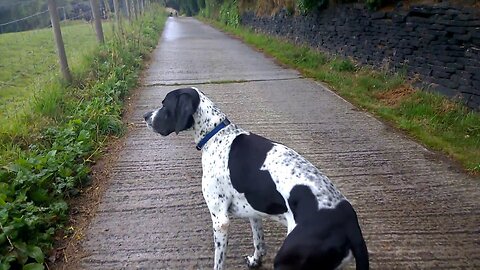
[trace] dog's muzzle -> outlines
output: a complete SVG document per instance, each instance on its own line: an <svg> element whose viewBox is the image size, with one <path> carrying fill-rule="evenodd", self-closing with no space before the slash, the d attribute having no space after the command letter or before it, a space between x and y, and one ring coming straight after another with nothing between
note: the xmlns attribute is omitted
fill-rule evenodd
<svg viewBox="0 0 480 270"><path fill-rule="evenodd" d="M149 112L148 112L143 115L144 119L144 120L146 123L148 127L152 127L152 119L153 111Z"/></svg>

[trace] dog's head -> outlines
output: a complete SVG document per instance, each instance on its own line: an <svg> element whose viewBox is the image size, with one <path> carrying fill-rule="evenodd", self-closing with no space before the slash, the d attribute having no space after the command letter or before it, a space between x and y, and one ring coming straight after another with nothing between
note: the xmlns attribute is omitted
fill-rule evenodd
<svg viewBox="0 0 480 270"><path fill-rule="evenodd" d="M306 270L329 269L334 269L339 266L343 259L348 254L348 249L346 246L346 241L336 233L328 232L323 232L316 227L315 224L299 224L287 237L274 260L274 270Z"/></svg>
<svg viewBox="0 0 480 270"><path fill-rule="evenodd" d="M198 92L192 88L183 88L174 90L168 93L162 102L163 106L155 111L148 112L143 116L148 127L152 129L153 131L162 135L166 136L175 131L177 135L181 131L186 130L192 127L194 122L193 115L196 111L200 102L200 98Z"/></svg>
<svg viewBox="0 0 480 270"><path fill-rule="evenodd" d="M357 269L368 269L368 253L358 225L356 213L351 205L348 201L344 200L336 204L335 208L326 208L318 210L304 219L289 233L274 260L274 269L279 270L298 269L296 270L323 269L335 269L344 263L348 262L350 257L350 251L359 255L357 263ZM358 267L359 265L365 266L367 267ZM297 205L303 207L306 205L299 205Z"/></svg>

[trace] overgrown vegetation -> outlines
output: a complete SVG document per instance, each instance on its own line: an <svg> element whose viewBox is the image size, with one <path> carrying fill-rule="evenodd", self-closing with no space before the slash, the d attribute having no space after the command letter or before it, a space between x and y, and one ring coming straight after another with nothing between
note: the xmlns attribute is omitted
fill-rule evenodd
<svg viewBox="0 0 480 270"><path fill-rule="evenodd" d="M241 14L246 11L252 11L261 16L270 16L284 9L289 15L302 14L314 12L336 5L352 3L363 3L369 9L373 11L383 8L392 8L400 3L406 6L413 4L422 4L426 1L418 0L405 1L395 0L165 0L166 6L173 8L188 16L199 15L203 17L218 20L225 14L221 12L227 5L232 10L237 10ZM456 0L455 4L467 7L474 7L478 8L479 5L478 0ZM439 0L432 0L433 4L443 2Z"/></svg>
<svg viewBox="0 0 480 270"><path fill-rule="evenodd" d="M231 27L215 21L209 21L218 27L239 37L285 64L301 71L304 75L326 83L341 96L360 107L390 122L396 127L405 131L430 148L443 152L457 160L472 174L480 175L480 114L470 110L461 104L449 100L437 94L416 90L410 87L404 75L400 74L391 74L385 71L375 71L370 68L356 66L353 61L346 59L332 58L310 47L300 46L272 37L257 33L243 27Z"/></svg>
<svg viewBox="0 0 480 270"><path fill-rule="evenodd" d="M45 125L33 130L29 136L16 137L12 134L1 142L2 166L0 170L0 269L44 269L46 255L51 248L54 232L61 228L67 217L67 207L66 198L75 195L78 187L88 184L89 180L90 165L101 150L102 145L108 137L121 135L124 129L121 119L123 100L128 92L137 82L138 74L145 56L154 48L161 32L165 18L161 9L156 7L131 25L126 26L122 34L118 34L93 54L84 59L86 68L75 74L75 83L69 87L57 82L43 91L41 95L32 101L32 106L37 108L36 112L17 119L31 124L39 122Z"/></svg>
<svg viewBox="0 0 480 270"><path fill-rule="evenodd" d="M220 8L219 15L219 19L223 24L231 26L236 27L238 26L240 22L240 18L238 6L236 0L232 0L234 1L227 1L222 4Z"/></svg>
<svg viewBox="0 0 480 270"><path fill-rule="evenodd" d="M190 16L199 14L204 17L218 20L221 19L225 22L225 10L241 13L245 11L253 11L257 14L262 15L271 15L284 9L290 14L302 14L312 12L326 8L330 5L363 2L356 0L339 1L325 0L166 0L167 6L178 10L185 15ZM397 1L393 0L363 0L364 4L369 8L373 10L377 9L385 5L392 5Z"/></svg>
<svg viewBox="0 0 480 270"><path fill-rule="evenodd" d="M320 9L324 8L328 5L329 1L327 0L297 0L297 8L300 12L305 13L318 9ZM375 0L366 0L369 1L377 1Z"/></svg>

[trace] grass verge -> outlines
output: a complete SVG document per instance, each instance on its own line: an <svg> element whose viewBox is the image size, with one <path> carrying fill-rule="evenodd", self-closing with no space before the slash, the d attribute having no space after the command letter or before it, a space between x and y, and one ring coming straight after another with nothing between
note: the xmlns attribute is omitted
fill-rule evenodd
<svg viewBox="0 0 480 270"><path fill-rule="evenodd" d="M403 74L391 74L385 71L376 71L370 68L356 66L352 60L330 57L319 51L306 46L300 46L278 38L258 33L241 26L237 27L225 25L216 21L200 18L220 29L236 36L286 65L301 71L303 75L325 83L338 94L359 107L368 111L405 132L433 150L440 151L460 162L465 169L472 175L480 175L480 113L469 110L461 104L452 101L437 94L413 89Z"/></svg>
<svg viewBox="0 0 480 270"><path fill-rule="evenodd" d="M104 142L111 136L120 136L125 129L121 119L123 100L129 89L135 86L145 57L157 43L166 18L159 7L155 7L133 24L127 25L103 46L98 47L94 53L82 59L86 68L75 74L74 82L70 87L56 81L45 87L41 94L28 103L35 112L26 112L17 118L18 125L28 127L36 125L25 133L15 134L15 130L0 138L2 159L0 170L0 270L9 269L44 269L46 265L46 255L52 247L55 231L60 230L67 219L68 207L66 199L77 194L79 187L90 184L90 166L101 151Z"/></svg>

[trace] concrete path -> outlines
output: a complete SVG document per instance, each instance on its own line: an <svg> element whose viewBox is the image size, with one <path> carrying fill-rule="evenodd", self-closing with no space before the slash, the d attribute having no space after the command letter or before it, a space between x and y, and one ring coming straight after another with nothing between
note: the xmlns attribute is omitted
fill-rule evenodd
<svg viewBox="0 0 480 270"><path fill-rule="evenodd" d="M232 121L251 131L288 145L302 154L324 171L350 200L357 210L371 256L372 269L480 269L480 181L457 171L451 164L363 112L359 111L321 85L307 79L302 79L297 72L279 67L271 60L238 41L191 18L170 18L145 80L130 121L134 123L113 170L111 182L97 213L88 230L83 245L86 255L81 261L82 269L210 269L213 264L213 244L210 217L202 196L200 183L201 175L200 154L195 148L191 133L162 137L147 130L142 122L142 113L158 106L167 92L183 85L198 86L217 103ZM235 218L231 230L227 263L228 269L246 269L242 256L253 251L248 221ZM285 235L285 229L271 222L266 222L266 236L269 252L264 269L272 269L272 260Z"/></svg>

